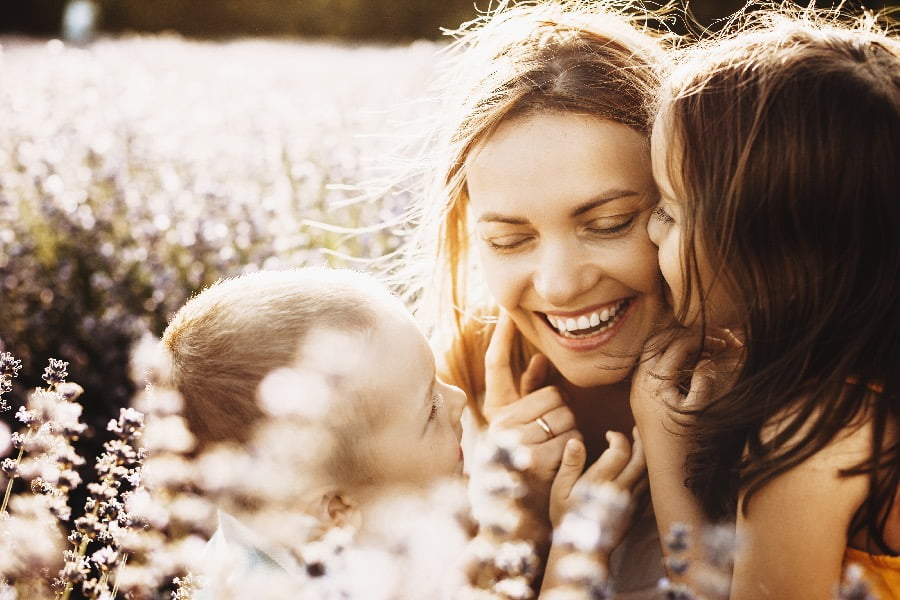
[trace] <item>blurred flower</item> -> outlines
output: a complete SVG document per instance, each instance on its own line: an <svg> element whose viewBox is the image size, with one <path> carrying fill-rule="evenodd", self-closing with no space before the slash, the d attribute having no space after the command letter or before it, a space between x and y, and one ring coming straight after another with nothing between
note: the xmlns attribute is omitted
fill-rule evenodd
<svg viewBox="0 0 900 600"><path fill-rule="evenodd" d="M877 596L871 592L870 588L863 575L863 571L859 565L851 563L845 568L842 580L839 585L836 593L835 600L879 600Z"/></svg>

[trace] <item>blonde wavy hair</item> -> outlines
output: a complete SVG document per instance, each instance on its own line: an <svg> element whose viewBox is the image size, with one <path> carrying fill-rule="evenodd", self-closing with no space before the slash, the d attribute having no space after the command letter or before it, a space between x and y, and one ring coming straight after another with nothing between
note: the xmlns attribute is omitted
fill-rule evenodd
<svg viewBox="0 0 900 600"><path fill-rule="evenodd" d="M440 72L440 84L446 104L428 165L431 185L425 192L424 201L410 221L415 229L403 251L400 283L422 324L431 332L439 353L445 360L442 375L466 392L478 417L477 403L484 386L483 357L498 308L478 282L477 266L470 262L467 182L465 165L469 154L506 120L546 112L571 112L623 124L643 134L649 142L655 97L660 82L659 69L667 36L653 14L635 2L580 1L506 2L447 33L454 39L446 50L447 68ZM521 372L533 350L520 338L513 367Z"/></svg>

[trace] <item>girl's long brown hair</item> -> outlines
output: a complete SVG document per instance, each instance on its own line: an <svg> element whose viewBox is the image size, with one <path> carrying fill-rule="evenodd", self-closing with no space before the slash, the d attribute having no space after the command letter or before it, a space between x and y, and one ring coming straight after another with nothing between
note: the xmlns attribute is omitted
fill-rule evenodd
<svg viewBox="0 0 900 600"><path fill-rule="evenodd" d="M900 482L900 448L896 436L900 407L897 397L900 374L900 196L900 45L890 34L877 30L874 18L849 22L833 14L826 24L808 10L798 15L779 10L760 14L739 33L711 47L696 51L674 69L658 113L669 133L670 178L685 210L682 226L685 290L703 300L696 281L699 244L743 314L744 355L733 386L691 417L694 449L688 460L688 484L713 518L733 518L737 509L752 510L752 495L779 475L802 463L850 427L872 427L871 457L842 475L868 474L871 493L852 521L850 534L865 530L881 552L897 553L881 535ZM744 507L735 505L740 491L745 491Z"/></svg>

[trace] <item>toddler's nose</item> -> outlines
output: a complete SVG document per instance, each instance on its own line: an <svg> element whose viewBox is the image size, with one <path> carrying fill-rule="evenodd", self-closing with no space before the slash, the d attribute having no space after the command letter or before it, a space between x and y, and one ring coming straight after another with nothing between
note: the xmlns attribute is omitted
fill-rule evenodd
<svg viewBox="0 0 900 600"><path fill-rule="evenodd" d="M451 420L454 424L460 422L463 410L467 402L467 396L461 389L453 385L445 384L444 396L448 406Z"/></svg>

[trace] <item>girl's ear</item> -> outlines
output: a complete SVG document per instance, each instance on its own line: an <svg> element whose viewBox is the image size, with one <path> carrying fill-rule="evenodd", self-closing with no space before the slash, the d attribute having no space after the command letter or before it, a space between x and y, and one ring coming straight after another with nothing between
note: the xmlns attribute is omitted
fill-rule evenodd
<svg viewBox="0 0 900 600"><path fill-rule="evenodd" d="M322 523L334 527L349 527L355 530L358 530L362 520L362 516L358 504L345 494L336 492L327 492L321 496L318 516Z"/></svg>

